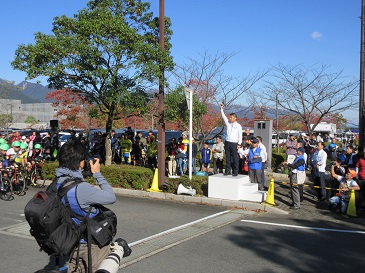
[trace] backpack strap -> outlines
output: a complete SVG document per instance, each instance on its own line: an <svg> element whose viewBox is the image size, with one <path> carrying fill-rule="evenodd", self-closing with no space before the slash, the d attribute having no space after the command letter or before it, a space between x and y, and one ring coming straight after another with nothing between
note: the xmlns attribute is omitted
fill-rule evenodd
<svg viewBox="0 0 365 273"><path fill-rule="evenodd" d="M68 177L70 178L65 179L60 186L57 191L58 196L62 201L62 198L64 198L65 204L66 209L68 210L72 218L76 218L82 222L86 219L82 216L77 214L71 209L69 201L67 195L68 191L69 191L73 188L82 183L86 181L84 179L78 178Z"/></svg>
<svg viewBox="0 0 365 273"><path fill-rule="evenodd" d="M86 181L80 178L75 178L71 177L66 179L65 179L60 186L57 191L58 192L58 196L62 199L64 197L66 197L67 192L73 188L74 187L83 182L85 182Z"/></svg>
<svg viewBox="0 0 365 273"><path fill-rule="evenodd" d="M70 177L71 179L71 176L67 175L63 174L65 175L57 176L56 176L48 187L47 186L46 192L56 192L58 191L57 186L57 185L59 178L64 177Z"/></svg>

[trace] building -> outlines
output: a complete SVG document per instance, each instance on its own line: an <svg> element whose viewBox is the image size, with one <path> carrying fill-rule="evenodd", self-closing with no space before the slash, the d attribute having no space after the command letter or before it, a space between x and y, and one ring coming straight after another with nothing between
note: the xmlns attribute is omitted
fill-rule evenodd
<svg viewBox="0 0 365 273"><path fill-rule="evenodd" d="M12 122L7 124L2 124L1 127L14 128L22 129L27 128L31 125L23 122L30 116L32 116L39 122L31 127L33 128L49 128L50 121L58 118L56 116L58 109L52 106L52 103L32 103L22 104L20 100L0 99L0 115L10 115L12 118Z"/></svg>

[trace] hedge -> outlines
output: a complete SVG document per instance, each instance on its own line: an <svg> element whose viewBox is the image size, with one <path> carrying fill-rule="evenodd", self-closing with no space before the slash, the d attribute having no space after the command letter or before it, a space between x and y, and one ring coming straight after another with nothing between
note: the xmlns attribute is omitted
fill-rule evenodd
<svg viewBox="0 0 365 273"><path fill-rule="evenodd" d="M101 173L112 186L117 188L121 188L141 190L145 190L150 189L154 173L151 169L143 167L120 164L114 164L107 167L101 164ZM197 176L193 175L190 181L188 176L182 176L178 178L166 178L166 183L163 184L162 188L163 192L176 193L179 183L188 188L190 186L196 190L197 195L203 195L207 196L208 190L208 176ZM58 161L53 162L46 162L43 167L44 172L46 175L46 179L51 180L55 177L55 170L58 166ZM272 157L272 170L276 171L278 166L285 161L285 152L281 152L277 153L273 152ZM91 177L86 179L91 183L96 183Z"/></svg>
<svg viewBox="0 0 365 273"><path fill-rule="evenodd" d="M153 178L153 171L150 169L142 167L118 164L114 164L107 167L101 164L101 168L100 172L113 187L131 188L139 190L145 190L149 188ZM58 162L46 162L43 167L44 172L46 176L46 179L51 180L55 177L55 170L58 166ZM89 182L93 183L95 181L91 178L86 178Z"/></svg>

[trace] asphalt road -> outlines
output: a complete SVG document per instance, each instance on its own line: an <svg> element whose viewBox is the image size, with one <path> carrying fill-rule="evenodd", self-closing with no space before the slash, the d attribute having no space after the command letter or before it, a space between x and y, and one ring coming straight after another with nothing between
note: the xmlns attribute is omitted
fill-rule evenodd
<svg viewBox="0 0 365 273"><path fill-rule="evenodd" d="M110 206L118 216L118 230L117 237L123 237L131 244L133 252L131 256L122 260L123 264L119 272L148 273L212 272L355 272L364 266L362 256L365 232L364 219L339 217L314 213L301 215L299 210L288 215L281 215L240 210L230 210L224 207L190 204L172 201L165 201L146 198L138 198L119 196L116 203ZM0 234L1 254L0 273L11 272L25 273L34 272L44 267L49 261L46 254L38 251L37 243L27 234L27 225L22 214L26 203L37 190L31 188L27 195L8 202L2 201L0 213Z"/></svg>

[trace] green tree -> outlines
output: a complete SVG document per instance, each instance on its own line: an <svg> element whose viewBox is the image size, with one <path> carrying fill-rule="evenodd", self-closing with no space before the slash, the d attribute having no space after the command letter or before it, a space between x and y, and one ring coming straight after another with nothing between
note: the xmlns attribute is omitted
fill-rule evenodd
<svg viewBox="0 0 365 273"><path fill-rule="evenodd" d="M38 121L34 116L28 116L25 120L24 122L27 123L31 124L35 124L39 122Z"/></svg>
<svg viewBox="0 0 365 273"><path fill-rule="evenodd" d="M0 114L0 127L7 128L9 127L9 122L10 124L13 120L13 117L9 114Z"/></svg>
<svg viewBox="0 0 365 273"><path fill-rule="evenodd" d="M175 89L168 92L165 98L165 102L168 107L165 112L165 117L167 121L172 121L177 123L180 130L187 130L189 127L189 112L186 99L184 87L180 86ZM199 100L197 94L193 94L193 123L197 129L197 125L200 121L201 116L207 113L207 105ZM193 128L193 134L198 135L197 130Z"/></svg>
<svg viewBox="0 0 365 273"><path fill-rule="evenodd" d="M159 19L149 12L150 4L141 2L141 0L92 0L87 3L87 8L81 10L71 18L65 16L55 17L51 36L39 32L35 34L35 44L20 45L16 51L16 56L11 65L16 69L26 72L29 80L43 75L47 77L50 88L71 90L86 97L90 103L98 106L101 112L107 114L106 131L110 132L113 125L113 120L120 119L121 115L135 114L135 109L142 113L148 99L145 89L156 83L158 78L162 76L161 65L167 70L172 69L173 63L170 53L171 46L169 42L172 33L169 19L165 18L165 50L161 50L158 43L159 29ZM105 146L109 148L108 141Z"/></svg>

